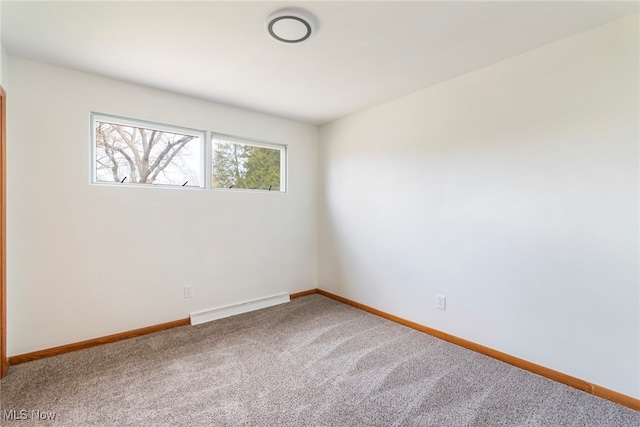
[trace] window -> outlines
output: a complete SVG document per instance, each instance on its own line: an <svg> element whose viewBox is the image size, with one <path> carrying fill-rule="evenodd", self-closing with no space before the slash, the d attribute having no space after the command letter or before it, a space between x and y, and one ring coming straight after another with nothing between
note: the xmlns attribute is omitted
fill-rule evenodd
<svg viewBox="0 0 640 427"><path fill-rule="evenodd" d="M92 115L94 147L94 182L105 183L112 183L198 187L204 187L204 148L205 136L204 132L101 115Z"/></svg>
<svg viewBox="0 0 640 427"><path fill-rule="evenodd" d="M93 148L92 152L93 174L92 182L122 185L151 186L172 186L214 189L285 192L286 174L286 146L219 134L215 133L100 114L92 113Z"/></svg>
<svg viewBox="0 0 640 427"><path fill-rule="evenodd" d="M212 135L212 188L263 190L285 192L285 177L286 147L281 145L269 144L216 134Z"/></svg>

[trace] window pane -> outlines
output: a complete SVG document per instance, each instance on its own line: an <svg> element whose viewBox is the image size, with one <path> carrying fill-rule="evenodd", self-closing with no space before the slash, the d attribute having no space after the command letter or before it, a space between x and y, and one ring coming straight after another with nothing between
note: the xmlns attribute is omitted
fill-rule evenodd
<svg viewBox="0 0 640 427"><path fill-rule="evenodd" d="M284 147L272 148L222 140L213 139L212 175L212 187L218 188L251 189L273 191L284 191L281 185L282 179L282 162Z"/></svg>
<svg viewBox="0 0 640 427"><path fill-rule="evenodd" d="M184 134L95 120L95 155L96 167L95 178L97 182L113 182L189 186L201 186L202 154L203 141L201 136Z"/></svg>

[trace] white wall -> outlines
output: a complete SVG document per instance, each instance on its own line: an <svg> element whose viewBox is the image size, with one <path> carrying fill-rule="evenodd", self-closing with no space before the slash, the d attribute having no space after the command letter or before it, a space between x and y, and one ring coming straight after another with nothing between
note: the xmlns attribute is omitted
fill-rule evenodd
<svg viewBox="0 0 640 427"><path fill-rule="evenodd" d="M189 98L11 56L9 62L12 104L8 112L8 350L9 356L187 317L191 312L276 294L285 291L294 292L317 287L317 127ZM288 144L289 168L288 193L230 192L207 190L142 188L90 185L90 115L94 111ZM194 284L195 298L183 299L183 285Z"/></svg>
<svg viewBox="0 0 640 427"><path fill-rule="evenodd" d="M0 43L0 83L7 91L8 81L8 55L3 46Z"/></svg>
<svg viewBox="0 0 640 427"><path fill-rule="evenodd" d="M7 75L6 69L7 65L6 53L4 47L2 43L2 0L0 0L0 85L5 86L7 82L5 82Z"/></svg>
<svg viewBox="0 0 640 427"><path fill-rule="evenodd" d="M394 314L632 396L640 398L640 313L638 263L639 174L638 21L637 14L323 126L320 131L320 159L319 287ZM435 310L435 294L447 295L447 311Z"/></svg>

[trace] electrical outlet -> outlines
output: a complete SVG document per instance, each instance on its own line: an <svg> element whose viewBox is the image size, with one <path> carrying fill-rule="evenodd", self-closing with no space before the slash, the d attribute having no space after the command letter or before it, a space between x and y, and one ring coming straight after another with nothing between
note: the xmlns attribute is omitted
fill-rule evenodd
<svg viewBox="0 0 640 427"><path fill-rule="evenodd" d="M185 285L184 288L184 298L192 298L193 296L193 285Z"/></svg>
<svg viewBox="0 0 640 427"><path fill-rule="evenodd" d="M446 310L446 296L442 295L437 295L436 298L436 308L442 310Z"/></svg>

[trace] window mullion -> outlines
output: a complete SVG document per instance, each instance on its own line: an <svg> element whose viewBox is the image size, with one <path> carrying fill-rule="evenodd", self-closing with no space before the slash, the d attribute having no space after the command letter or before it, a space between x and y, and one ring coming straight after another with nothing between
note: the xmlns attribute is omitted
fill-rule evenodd
<svg viewBox="0 0 640 427"><path fill-rule="evenodd" d="M212 157L213 153L212 146L212 133L209 131L205 131L205 151L204 160L205 164L204 171L204 189L212 189Z"/></svg>

